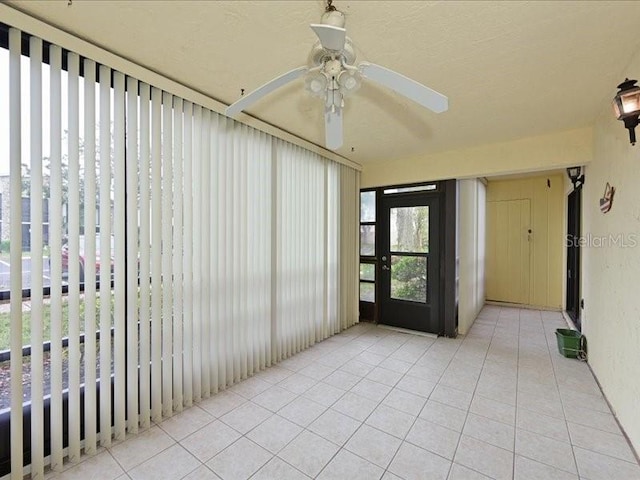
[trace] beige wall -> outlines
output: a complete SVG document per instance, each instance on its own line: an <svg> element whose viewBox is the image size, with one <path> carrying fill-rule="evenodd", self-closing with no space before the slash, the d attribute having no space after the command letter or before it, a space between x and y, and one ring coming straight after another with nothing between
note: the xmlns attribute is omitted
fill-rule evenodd
<svg viewBox="0 0 640 480"><path fill-rule="evenodd" d="M509 180L489 181L487 189L487 201L529 199L531 207L531 229L529 299L529 305L559 309L563 307L563 294L564 214L565 205L564 194L564 180L562 174ZM497 234L493 231L487 232L488 236ZM489 229L497 226L488 225Z"/></svg>
<svg viewBox="0 0 640 480"><path fill-rule="evenodd" d="M592 238L591 246L582 249L583 260L582 281L585 306L583 313L583 330L588 340L589 362L599 381L608 400L636 450L640 452L640 415L637 410L640 396L640 144L631 147L623 123L614 119L609 105L603 105L602 115L596 123L593 163L586 168L583 201L583 235ZM613 207L606 215L600 212L598 203L607 181L616 188ZM640 54L638 54L625 72L620 73L620 79L640 77ZM613 84L610 93L614 95L615 89ZM627 242L616 245L616 240Z"/></svg>
<svg viewBox="0 0 640 480"><path fill-rule="evenodd" d="M544 171L576 165L583 165L590 162L592 156L593 128L583 128L507 142L451 151L401 160L363 165L362 188L445 179L479 177L535 171Z"/></svg>

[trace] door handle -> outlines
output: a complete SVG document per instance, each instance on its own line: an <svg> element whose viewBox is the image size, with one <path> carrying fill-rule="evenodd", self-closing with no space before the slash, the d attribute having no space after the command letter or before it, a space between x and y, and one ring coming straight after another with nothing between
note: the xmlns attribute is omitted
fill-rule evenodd
<svg viewBox="0 0 640 480"><path fill-rule="evenodd" d="M386 265L382 265L382 270L390 270L390 268Z"/></svg>

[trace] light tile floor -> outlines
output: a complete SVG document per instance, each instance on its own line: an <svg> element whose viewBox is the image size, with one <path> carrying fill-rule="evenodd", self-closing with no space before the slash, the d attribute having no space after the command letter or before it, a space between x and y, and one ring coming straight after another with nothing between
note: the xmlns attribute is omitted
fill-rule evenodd
<svg viewBox="0 0 640 480"><path fill-rule="evenodd" d="M151 480L264 479L280 480L312 478L346 480L438 479L459 480L488 479L546 479L625 480L640 479L640 469L586 364L558 355L554 330L565 325L559 313L488 306L483 309L468 335L457 339L433 338L402 333L361 323L139 434L51 477L57 480L83 479L116 479Z"/></svg>

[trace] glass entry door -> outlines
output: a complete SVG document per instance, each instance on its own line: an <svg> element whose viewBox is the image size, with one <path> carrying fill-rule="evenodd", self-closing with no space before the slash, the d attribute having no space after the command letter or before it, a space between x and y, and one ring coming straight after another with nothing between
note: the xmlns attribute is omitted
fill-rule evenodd
<svg viewBox="0 0 640 480"><path fill-rule="evenodd" d="M380 227L382 232L379 261L381 271L380 282L380 323L415 330L439 334L442 330L439 315L439 288L440 284L439 237L438 227L439 223L438 197L430 194L383 196Z"/></svg>

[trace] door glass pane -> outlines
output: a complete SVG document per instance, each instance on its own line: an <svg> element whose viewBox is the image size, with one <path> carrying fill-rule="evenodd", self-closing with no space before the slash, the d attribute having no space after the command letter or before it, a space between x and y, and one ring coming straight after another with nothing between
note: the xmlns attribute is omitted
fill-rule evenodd
<svg viewBox="0 0 640 480"><path fill-rule="evenodd" d="M376 222L376 191L368 191L366 192L361 192L361 201L360 222Z"/></svg>
<svg viewBox="0 0 640 480"><path fill-rule="evenodd" d="M360 255L367 256L371 256L375 255L375 225L360 225Z"/></svg>
<svg viewBox="0 0 640 480"><path fill-rule="evenodd" d="M372 302L373 304L375 301L375 284L366 282L360 282L360 301Z"/></svg>
<svg viewBox="0 0 640 480"><path fill-rule="evenodd" d="M367 280L374 281L375 279L375 266L374 264L364 263L360 263L360 279L363 280Z"/></svg>
<svg viewBox="0 0 640 480"><path fill-rule="evenodd" d="M390 247L391 251L400 252L429 253L429 206L415 206L413 207L399 207L390 209Z"/></svg>
<svg viewBox="0 0 640 480"><path fill-rule="evenodd" d="M405 300L426 303L427 279L427 258L423 257L391 255L391 298L401 300Z"/></svg>

